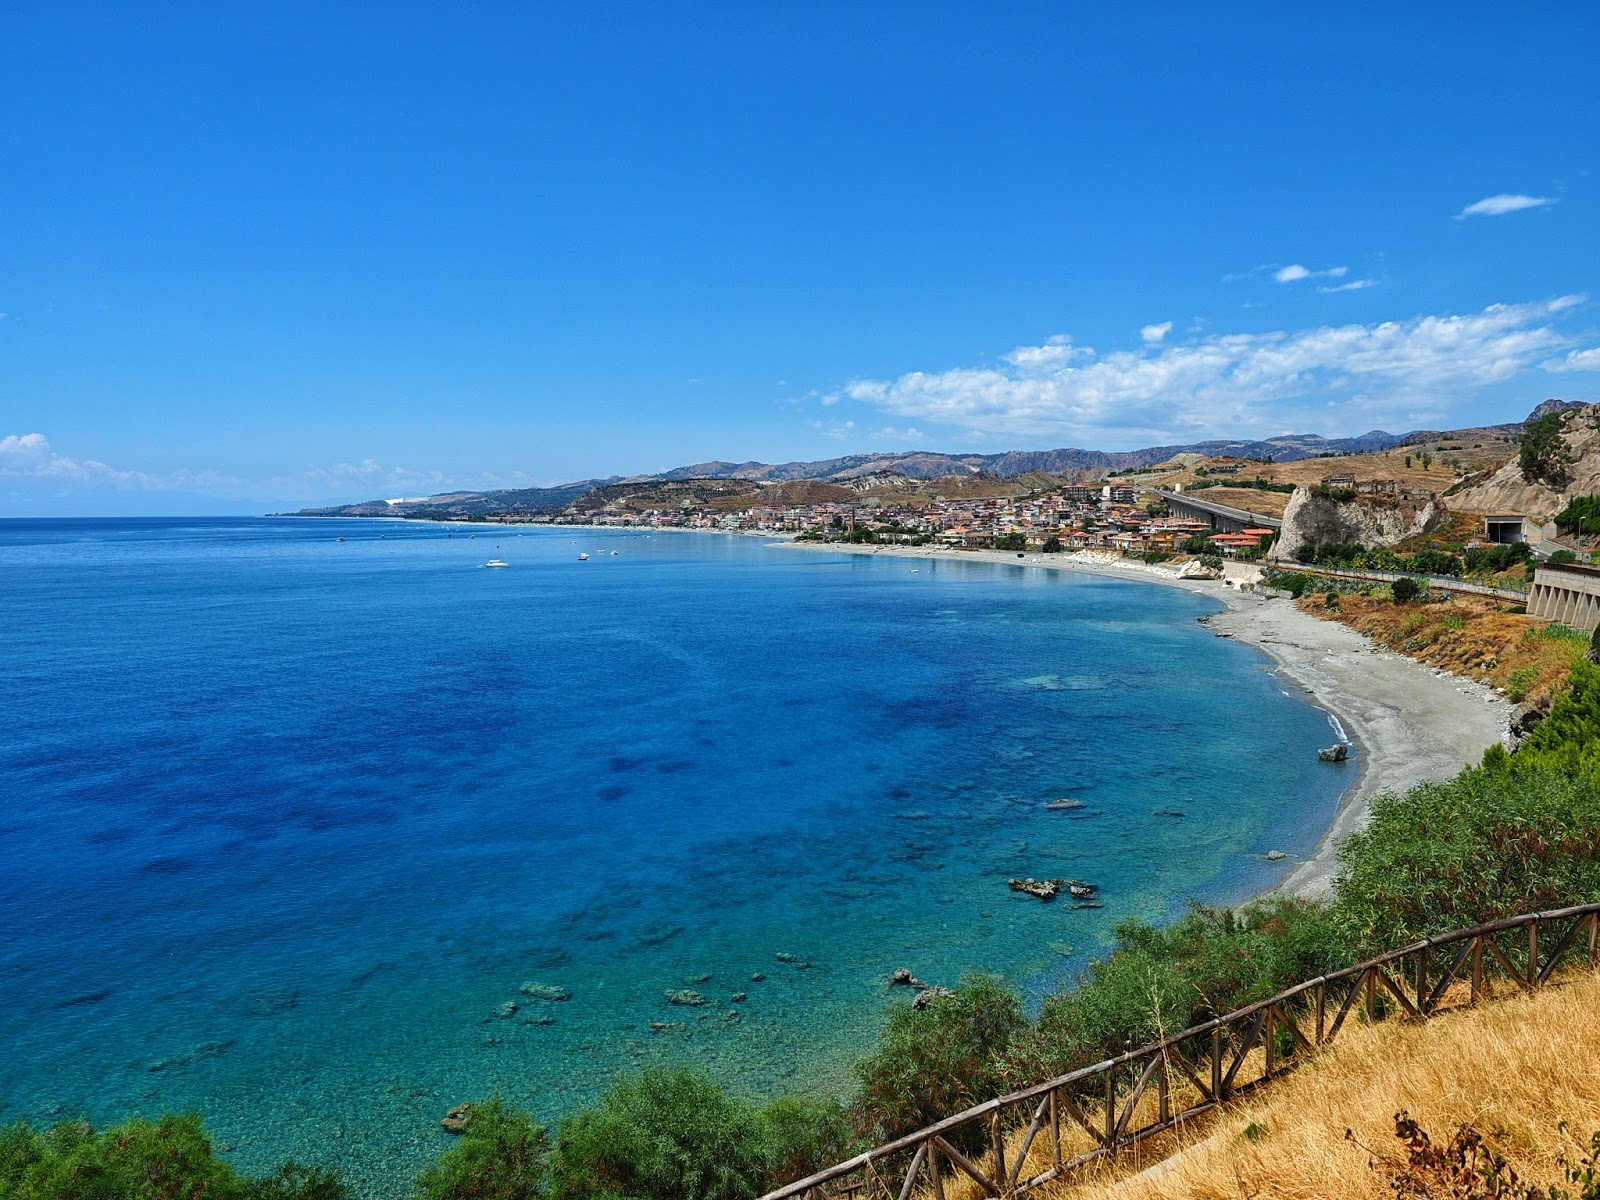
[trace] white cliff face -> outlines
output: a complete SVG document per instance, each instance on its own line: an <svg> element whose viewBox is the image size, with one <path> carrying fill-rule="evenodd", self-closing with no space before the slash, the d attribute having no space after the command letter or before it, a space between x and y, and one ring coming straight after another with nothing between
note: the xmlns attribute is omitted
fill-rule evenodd
<svg viewBox="0 0 1600 1200"><path fill-rule="evenodd" d="M1436 497L1387 499L1362 497L1345 502L1317 494L1308 487L1297 487L1285 511L1281 533L1269 556L1276 561L1292 561L1301 544L1331 542L1355 543L1370 549L1385 547L1438 528L1448 517L1448 510Z"/></svg>

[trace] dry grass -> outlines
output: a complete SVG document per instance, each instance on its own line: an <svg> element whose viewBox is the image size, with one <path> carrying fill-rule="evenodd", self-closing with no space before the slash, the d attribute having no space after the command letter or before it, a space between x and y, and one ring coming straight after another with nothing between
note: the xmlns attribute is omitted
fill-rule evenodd
<svg viewBox="0 0 1600 1200"><path fill-rule="evenodd" d="M1574 662L1587 650L1582 641L1538 636L1547 624L1510 611L1507 605L1486 598L1461 596L1449 602L1397 605L1390 600L1353 594L1340 595L1336 609L1328 607L1321 592L1308 591L1298 604L1302 610L1318 617L1342 621L1383 645L1424 662L1508 691L1513 698L1534 701L1553 694L1563 687Z"/></svg>
<svg viewBox="0 0 1600 1200"><path fill-rule="evenodd" d="M1373 1198L1392 1196L1389 1173L1372 1167L1364 1146L1399 1157L1393 1116L1405 1108L1442 1147L1463 1124L1470 1124L1529 1181L1559 1181L1559 1155L1576 1158L1600 1123L1600 975L1584 972L1564 986L1444 1015L1424 1025L1395 1021L1348 1029L1330 1049L1299 1071L1226 1111L1202 1130L1192 1132L1188 1149L1153 1172L1121 1179L1102 1178L1049 1186L1035 1193L1058 1200L1315 1200L1328 1197Z"/></svg>

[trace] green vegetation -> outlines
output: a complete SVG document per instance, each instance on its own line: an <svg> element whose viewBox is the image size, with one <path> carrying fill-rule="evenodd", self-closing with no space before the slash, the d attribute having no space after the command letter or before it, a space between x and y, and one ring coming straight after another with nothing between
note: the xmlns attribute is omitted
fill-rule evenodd
<svg viewBox="0 0 1600 1200"><path fill-rule="evenodd" d="M1414 578L1407 576L1394 581L1391 587L1394 602L1398 604L1408 603L1415 599L1425 591L1426 587L1425 583Z"/></svg>
<svg viewBox="0 0 1600 1200"><path fill-rule="evenodd" d="M1600 534L1600 496L1586 495L1573 498L1562 511L1556 514L1554 521L1558 528L1571 532L1586 534Z"/></svg>
<svg viewBox="0 0 1600 1200"><path fill-rule="evenodd" d="M1526 424L1518 441L1520 470L1525 482L1544 482L1558 490L1568 483L1572 453L1563 433L1562 414L1553 412Z"/></svg>
<svg viewBox="0 0 1600 1200"><path fill-rule="evenodd" d="M1026 1026L1019 998L992 976L969 976L952 995L938 998L924 1008L903 1007L891 1012L876 1051L857 1066L861 1094L853 1107L859 1129L879 1142L900 1136L1006 1090L1005 1060L1013 1040Z"/></svg>
<svg viewBox="0 0 1600 1200"><path fill-rule="evenodd" d="M998 537L995 541L995 548L1000 550L1015 551L1022 551L1027 549L1026 535L1020 532L1013 532Z"/></svg>
<svg viewBox="0 0 1600 1200"><path fill-rule="evenodd" d="M1061 553L1064 548L1063 544L1060 538L1054 534L1046 538L1042 546L1042 552L1047 553Z"/></svg>
<svg viewBox="0 0 1600 1200"><path fill-rule="evenodd" d="M1420 575L1480 579L1494 583L1493 576L1531 563L1532 552L1526 543L1466 548L1455 542L1450 548L1424 547L1405 555L1388 548L1367 548L1355 543L1325 542L1300 544L1295 551L1297 561L1331 568L1414 573Z"/></svg>
<svg viewBox="0 0 1600 1200"><path fill-rule="evenodd" d="M507 1107L498 1095L474 1107L459 1143L418 1176L413 1190L418 1200L532 1200L543 1196L547 1154L551 1145L545 1128L536 1125L526 1113Z"/></svg>
<svg viewBox="0 0 1600 1200"><path fill-rule="evenodd" d="M1553 552L1550 556L1548 561L1553 565L1567 565L1575 563L1578 561L1576 553L1570 550L1563 549Z"/></svg>
<svg viewBox="0 0 1600 1200"><path fill-rule="evenodd" d="M289 1163L272 1176L259 1179L244 1177L218 1155L198 1115L166 1116L156 1123L137 1118L98 1132L86 1121L65 1121L41 1132L23 1121L0 1129L0 1196L8 1200L346 1200L348 1193L334 1174Z"/></svg>

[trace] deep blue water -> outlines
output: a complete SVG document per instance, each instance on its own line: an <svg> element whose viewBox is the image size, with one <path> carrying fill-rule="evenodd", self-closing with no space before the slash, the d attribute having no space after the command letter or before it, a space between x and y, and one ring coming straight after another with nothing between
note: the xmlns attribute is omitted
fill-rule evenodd
<svg viewBox="0 0 1600 1200"><path fill-rule="evenodd" d="M1036 998L1081 963L1125 916L1169 916L1186 895L1238 899L1282 874L1261 852L1311 850L1354 771L1316 763L1328 718L1280 686L1261 654L1195 624L1215 603L1176 589L1070 573L776 549L751 538L576 530L477 531L396 522L212 520L0 521L0 864L0 1121L198 1109L247 1169L292 1156L341 1166L371 1195L399 1194L415 1166L444 1147L443 1110L494 1089L550 1118L591 1097L615 1071L656 1063L694 1063L752 1097L785 1089L840 1090L890 1002L884 978L900 964L937 983L975 967L1002 972ZM1102 886L1104 909L1075 911L1008 892L1013 875L1086 877ZM704 1009L668 1005L664 991L689 985L714 1000ZM571 989L561 1004L521 996L524 981ZM1064 794L1086 801L1078 814L1040 807ZM510 570L480 569L497 548Z"/></svg>

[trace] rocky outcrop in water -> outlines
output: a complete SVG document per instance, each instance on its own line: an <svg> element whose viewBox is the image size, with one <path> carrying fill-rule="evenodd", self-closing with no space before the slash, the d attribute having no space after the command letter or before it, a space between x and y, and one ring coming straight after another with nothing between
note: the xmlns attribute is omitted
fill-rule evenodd
<svg viewBox="0 0 1600 1200"><path fill-rule="evenodd" d="M1008 886L1013 890L1034 896L1045 902L1053 900L1066 890L1074 899L1084 900L1093 898L1097 890L1095 885L1083 881L1064 879L1050 879L1038 880L1028 878L1008 880Z"/></svg>
<svg viewBox="0 0 1600 1200"><path fill-rule="evenodd" d="M1349 748L1348 744L1342 742L1333 746L1320 749L1318 755L1320 761L1328 763L1341 763L1347 760Z"/></svg>
<svg viewBox="0 0 1600 1200"><path fill-rule="evenodd" d="M670 1004L689 1007L701 1007L710 1003L707 997L697 991L690 989L668 989L664 995Z"/></svg>
<svg viewBox="0 0 1600 1200"><path fill-rule="evenodd" d="M465 1133L472 1118L475 1108L473 1103L469 1102L452 1107L441 1121L441 1125L445 1132L459 1136Z"/></svg>

